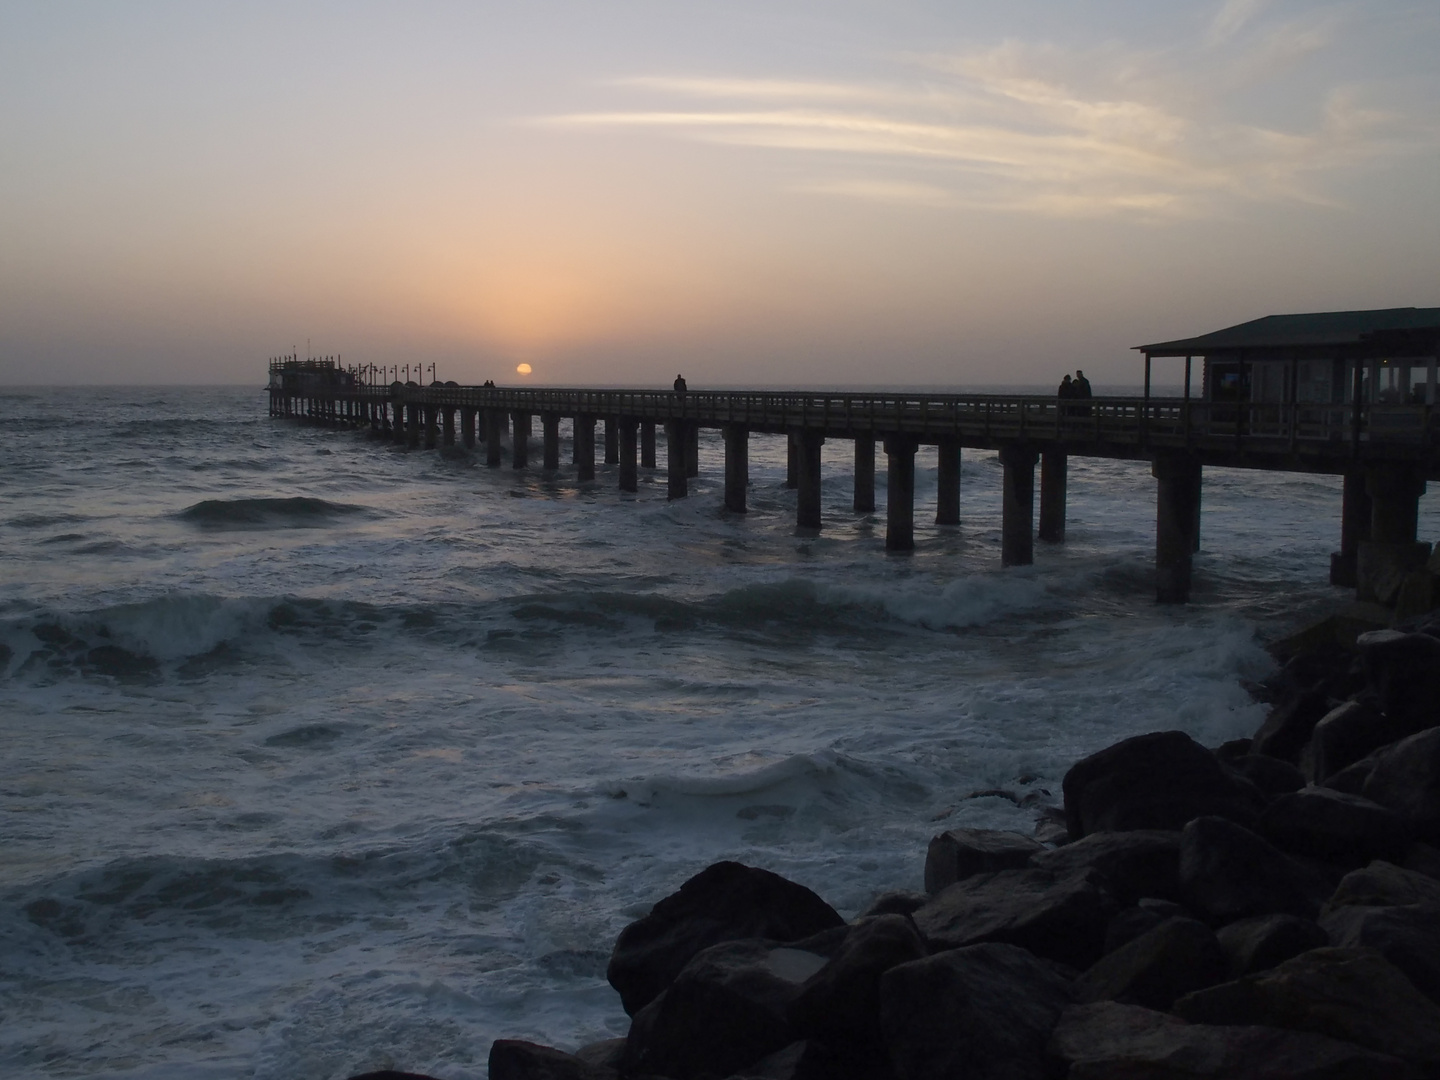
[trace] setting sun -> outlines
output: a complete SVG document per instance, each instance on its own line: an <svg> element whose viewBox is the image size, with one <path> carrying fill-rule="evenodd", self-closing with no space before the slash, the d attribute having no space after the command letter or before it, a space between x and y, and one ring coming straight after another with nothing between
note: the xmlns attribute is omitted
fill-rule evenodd
<svg viewBox="0 0 1440 1080"><path fill-rule="evenodd" d="M530 364L526 363L520 363L516 369L517 374L528 375L532 373L532 368Z"/></svg>

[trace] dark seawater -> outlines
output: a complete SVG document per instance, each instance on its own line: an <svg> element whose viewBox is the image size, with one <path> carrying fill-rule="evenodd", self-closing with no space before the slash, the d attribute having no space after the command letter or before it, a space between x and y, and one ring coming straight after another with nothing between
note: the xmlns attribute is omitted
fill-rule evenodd
<svg viewBox="0 0 1440 1080"><path fill-rule="evenodd" d="M751 514L721 511L722 447L706 432L690 499L667 503L663 474L643 471L638 495L619 494L611 467L592 485L482 464L462 453L404 452L362 436L269 420L262 395L249 388L0 391L0 958L0 1072L12 1077L333 1078L393 1065L453 1080L481 1077L493 1037L529 1037L567 1047L625 1032L627 1021L603 974L614 934L694 871L722 857L764 865L813 887L849 916L887 887L920 887L925 842L941 826L1033 827L1035 807L971 791L1002 788L1031 803L1058 802L1060 778L1074 758L1130 734L1180 726L1210 744L1252 731L1262 715L1238 684L1270 670L1261 645L1345 596L1324 583L1339 527L1338 479L1207 470L1194 604L1166 609L1152 603L1153 481L1145 465L1071 459L1068 543L1038 549L1034 568L999 571L999 474L994 454L966 452L960 529L933 527L934 451L918 459L917 553L885 556L882 516L852 514L848 445L825 446L825 531L798 537L779 439L753 438Z"/></svg>

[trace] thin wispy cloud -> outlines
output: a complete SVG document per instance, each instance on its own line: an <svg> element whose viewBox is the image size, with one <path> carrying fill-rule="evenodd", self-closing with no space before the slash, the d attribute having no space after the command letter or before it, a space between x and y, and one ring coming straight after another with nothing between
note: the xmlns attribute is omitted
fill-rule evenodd
<svg viewBox="0 0 1440 1080"><path fill-rule="evenodd" d="M1295 201L1319 205L1334 202L1323 180L1336 169L1357 167L1418 143L1434 146L1436 130L1366 106L1357 87L1336 86L1303 121L1287 128L1227 114L1223 95L1266 76L1279 77L1289 66L1328 46L1334 19L1322 12L1307 22L1263 25L1264 0L1226 0L1191 52L1110 48L1086 51L1012 41L981 51L900 58L904 75L885 84L777 79L645 77L621 80L622 89L668 99L671 107L582 112L546 117L542 123L574 129L654 129L692 140L789 153L812 176L791 185L793 190L931 207L979 207L1062 216L1127 215L1154 218L1226 214L1239 202Z"/></svg>

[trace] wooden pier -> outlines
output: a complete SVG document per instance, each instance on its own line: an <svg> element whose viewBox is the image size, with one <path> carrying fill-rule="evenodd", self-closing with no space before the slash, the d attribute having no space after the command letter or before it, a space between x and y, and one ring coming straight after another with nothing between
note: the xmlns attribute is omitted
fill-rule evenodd
<svg viewBox="0 0 1440 1080"><path fill-rule="evenodd" d="M528 468L537 416L542 469L560 469L562 419L571 425L572 463L577 481L594 481L598 445L617 470L619 489L635 492L639 468L656 468L656 431L663 428L669 498L684 498L698 469L698 434L702 427L721 430L725 449L724 506L737 514L747 510L748 441L752 432L786 437L789 451L788 486L797 489L797 527L821 529L821 447L828 439L853 443L855 512L874 511L875 446L882 444L887 468L886 549L905 552L914 548L914 459L921 444L939 448L937 524L958 524L960 517L960 461L963 448L998 451L1003 468L1002 565L1033 562L1036 464L1040 465L1038 537L1049 543L1064 541L1067 464L1070 456L1150 461L1157 484L1157 597L1163 603L1189 600L1192 553L1197 550L1204 465L1343 475L1341 548L1332 561L1332 582L1358 585L1361 599L1380 599L1386 581L1422 565L1430 547L1416 542L1418 500L1428 479L1440 477L1440 407L1432 403L1282 403L1147 397L1099 397L1080 400L1047 396L769 391L687 391L480 387L449 383L368 385L357 375L320 362L282 359L271 363L270 414L337 426L363 428L412 448L459 445L483 451L489 467L503 465L508 434L512 467Z"/></svg>

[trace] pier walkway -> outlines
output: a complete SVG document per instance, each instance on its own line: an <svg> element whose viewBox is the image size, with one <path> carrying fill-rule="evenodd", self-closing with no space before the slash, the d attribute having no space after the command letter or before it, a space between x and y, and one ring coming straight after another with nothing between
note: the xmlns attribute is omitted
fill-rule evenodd
<svg viewBox="0 0 1440 1080"><path fill-rule="evenodd" d="M1433 404L1333 404L1225 402L1169 397L1062 399L1050 396L769 391L658 391L458 386L453 383L371 385L327 362L283 359L271 363L270 415L365 429L411 447L483 446L488 466L503 465L507 440L513 468L529 467L534 417L539 417L542 468L560 469L561 423L567 420L577 480L595 479L597 426L602 425L604 462L618 466L618 487L635 492L639 468L656 468L656 432L664 430L669 498L686 497L689 478L698 474L698 432L702 427L721 430L725 447L724 506L737 514L747 511L749 434L784 435L789 449L788 485L797 489L797 527L821 529L821 447L828 439L854 442L854 510L875 510L875 445L882 443L887 468L886 549L900 552L914 548L914 457L920 444L939 448L937 524L959 524L961 449L997 450L1003 466L1002 565L1032 563L1034 538L1056 543L1064 540L1067 462L1070 455L1150 461L1157 481L1157 597L1163 602L1185 602L1189 597L1192 553L1198 549L1202 472L1204 465L1343 475L1340 550L1332 558L1331 581L1359 587L1361 599L1386 599L1376 591L1425 560L1429 546L1416 543L1418 501L1428 479L1440 478L1440 407ZM1035 521L1035 465L1040 464L1039 521Z"/></svg>

